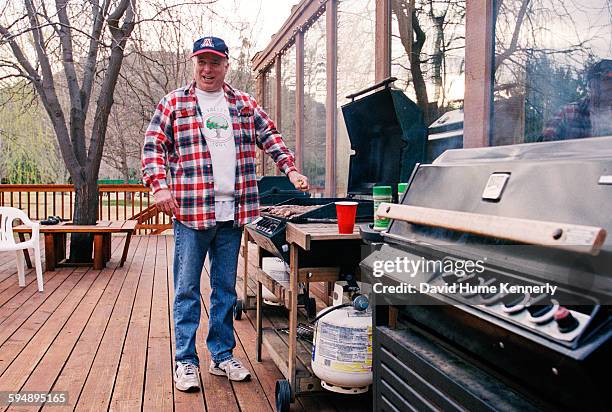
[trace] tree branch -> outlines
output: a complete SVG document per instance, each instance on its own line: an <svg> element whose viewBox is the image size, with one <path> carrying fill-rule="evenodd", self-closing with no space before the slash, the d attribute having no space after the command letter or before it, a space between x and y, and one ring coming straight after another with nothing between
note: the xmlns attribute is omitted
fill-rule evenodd
<svg viewBox="0 0 612 412"><path fill-rule="evenodd" d="M25 0L26 8L28 16L34 39L35 48L42 72L42 81L36 81L33 83L42 100L44 106L49 115L58 139L59 145L66 165L71 171L75 171L75 175L72 176L74 181L83 178L83 172L73 150L64 114L55 89L53 76L48 56L43 45L42 33L40 29L33 4L31 0Z"/></svg>
<svg viewBox="0 0 612 412"><path fill-rule="evenodd" d="M85 114L82 109L80 94L80 88L74 63L73 56L72 36L67 11L67 0L56 0L56 6L58 18L61 24L58 31L59 36L62 48L62 62L66 78L70 100L70 134L74 152L77 160L82 167L86 159L85 154L85 131L84 127L85 119Z"/></svg>
<svg viewBox="0 0 612 412"><path fill-rule="evenodd" d="M495 57L494 73L498 68L503 62L505 60L516 51L519 36L520 32L530 1L531 0L522 0L522 3L517 15L511 40L509 47L500 54Z"/></svg>
<svg viewBox="0 0 612 412"><path fill-rule="evenodd" d="M91 97L91 93L93 86L96 69L99 46L99 41L101 37L104 20L104 16L108 12L109 4L109 0L105 0L102 7L94 0L90 0L94 19L92 27L91 38L86 62L84 71L83 84L81 92L81 104L84 112L87 112Z"/></svg>
<svg viewBox="0 0 612 412"><path fill-rule="evenodd" d="M88 154L88 177L95 180L97 178L104 145L105 134L107 127L108 119L113 101L113 95L124 57L124 48L130 35L134 28L134 0L122 0L113 12L109 15L108 22L109 29L113 38L113 44L107 70L105 76L98 101L96 113L92 130L92 137ZM119 28L119 21L124 16L123 24Z"/></svg>
<svg viewBox="0 0 612 412"><path fill-rule="evenodd" d="M14 39L15 37L11 35L7 28L1 25L0 26L0 33L3 37L4 41L8 43L14 55L18 62L28 74L32 79L33 82L40 82L40 77L37 71L27 59L19 46Z"/></svg>

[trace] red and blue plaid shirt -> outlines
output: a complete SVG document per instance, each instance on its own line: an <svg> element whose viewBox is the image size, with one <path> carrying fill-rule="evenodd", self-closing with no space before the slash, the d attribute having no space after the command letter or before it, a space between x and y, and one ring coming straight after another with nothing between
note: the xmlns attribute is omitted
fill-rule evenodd
<svg viewBox="0 0 612 412"><path fill-rule="evenodd" d="M195 93L195 82L167 94L158 105L146 132L142 159L143 183L154 192L169 187L179 206L175 218L189 227L196 229L207 229L216 225L215 212L214 181L211 158L203 133L202 118ZM248 223L260 215L256 176L256 145L270 155L280 170L286 174L295 169L293 154L286 146L274 123L252 97L225 84L224 89L233 125L233 132L236 150L236 165L234 225L240 226ZM167 177L166 166L170 172L171 180Z"/></svg>

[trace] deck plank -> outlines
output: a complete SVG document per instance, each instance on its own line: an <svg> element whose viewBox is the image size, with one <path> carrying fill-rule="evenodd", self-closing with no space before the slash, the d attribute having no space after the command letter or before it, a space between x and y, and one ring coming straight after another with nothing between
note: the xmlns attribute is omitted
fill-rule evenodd
<svg viewBox="0 0 612 412"><path fill-rule="evenodd" d="M29 334L31 330L22 328L4 343L0 352L2 352L2 376L0 376L0 388L21 388L27 379L47 352L67 321L80 303L98 276L98 272L88 271L82 276L75 275L78 271L77 269L70 278L80 279L66 297L36 332L31 339L20 340L20 334ZM8 368L9 364L15 367Z"/></svg>
<svg viewBox="0 0 612 412"><path fill-rule="evenodd" d="M207 370L210 359L205 342L208 324L210 287L208 272L204 269L201 282L202 302L201 324L197 332L196 346L201 362L201 379L205 390L197 393L184 393L174 389L172 379L174 344L174 333L172 321L174 237L170 236L134 236L125 266L118 269L123 236L113 236L113 258L106 269L95 271L90 268L65 268L45 274L45 293L37 293L34 273L31 269L26 274L27 288L17 288L17 278L12 255L0 252L0 285L7 286L0 290L0 390L40 390L69 391L69 404L63 407L47 405L42 410L60 411L77 410L147 411L151 410L196 411L248 411L261 412L274 410L274 383L283 377L264 347L261 362L255 362L255 312L251 311L234 323L237 346L234 353L254 374L250 382L230 382L226 378L210 375ZM303 396L290 406L292 411L311 411L369 410L363 399L323 394ZM271 319L264 316L264 326L272 326ZM32 408L10 408L10 410L32 410ZM237 289L242 291L240 278Z"/></svg>
<svg viewBox="0 0 612 412"><path fill-rule="evenodd" d="M110 279L114 269L112 266L101 271L94 281L92 285L87 291L84 297L72 313L51 345L43 357L27 379L26 383L19 389L22 391L46 391L50 390L86 325L94 309L102 295ZM114 243L115 248L119 247L119 242Z"/></svg>
<svg viewBox="0 0 612 412"><path fill-rule="evenodd" d="M143 410L150 411L173 411L173 385L171 352L169 322L167 275L166 245L164 239L158 236L156 244L153 293L147 357L146 379Z"/></svg>
<svg viewBox="0 0 612 412"><path fill-rule="evenodd" d="M99 411L108 409L111 398L116 375L123 349L131 312L141 273L139 270L129 270L119 293L108 324L92 365L92 371L87 378L75 409L79 411ZM146 255L155 253L155 249L151 247L154 240L149 242Z"/></svg>
<svg viewBox="0 0 612 412"><path fill-rule="evenodd" d="M8 325L16 318L20 318L22 322L34 312L48 297L52 295L56 288L60 286L74 269L67 269L62 271L54 272L49 276L45 276L44 293L38 292L36 281L32 281L24 288L20 288L15 280L13 286L20 289L19 293L14 295L0 304L0 325L3 325L0 329L0 343L4 342L2 338L8 331Z"/></svg>
<svg viewBox="0 0 612 412"><path fill-rule="evenodd" d="M153 284L153 272L140 264L137 268L132 266L131 270L142 270L130 321L128 326L128 330L111 400L110 407L112 411L132 411L141 409L145 375L147 347L151 309L151 303ZM148 238L139 238L147 245ZM137 248L137 243L132 246Z"/></svg>
<svg viewBox="0 0 612 412"><path fill-rule="evenodd" d="M96 374L96 370L92 370L92 366L103 337L108 325L119 294L127 276L128 272L139 271L144 261L144 251L147 247L148 237L137 240L131 250L127 262L132 264L116 269L98 304L94 310L85 329L81 335L70 356L53 387L53 391L66 391L69 395L69 405L65 407L53 406L45 406L43 410L49 408L53 411L61 410L65 411L72 410L78 401L85 382L90 373Z"/></svg>
<svg viewBox="0 0 612 412"><path fill-rule="evenodd" d="M67 317L78 303L95 277L97 273L88 273L83 269L76 269L57 292L53 294L24 322L9 336L4 336L0 348L0 387L13 387L17 375L23 375L23 371L16 373L15 368L7 369L13 362L18 365L30 366L32 361L37 360L36 355L42 356L44 352L62 326ZM85 277L84 282L79 281ZM3 335L8 335L8 331ZM28 351L23 351L27 347Z"/></svg>

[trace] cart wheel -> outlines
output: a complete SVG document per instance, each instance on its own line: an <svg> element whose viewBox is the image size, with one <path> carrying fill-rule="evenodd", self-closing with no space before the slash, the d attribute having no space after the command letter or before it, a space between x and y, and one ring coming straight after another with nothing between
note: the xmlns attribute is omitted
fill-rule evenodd
<svg viewBox="0 0 612 412"><path fill-rule="evenodd" d="M310 297L306 300L305 307L307 314L308 318L311 319L315 317L316 315L316 303L315 298Z"/></svg>
<svg viewBox="0 0 612 412"><path fill-rule="evenodd" d="M234 306L233 311L234 319L237 320L241 320L242 318L243 306L244 308L243 302L241 299L237 299L236 303Z"/></svg>
<svg viewBox="0 0 612 412"><path fill-rule="evenodd" d="M289 382L286 380L277 380L275 388L276 408L276 412L289 412L290 408L291 394L291 390Z"/></svg>

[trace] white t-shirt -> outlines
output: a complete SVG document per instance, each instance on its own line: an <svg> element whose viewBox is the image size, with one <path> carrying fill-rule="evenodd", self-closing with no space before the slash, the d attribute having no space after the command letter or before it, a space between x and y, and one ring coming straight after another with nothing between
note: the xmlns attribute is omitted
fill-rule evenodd
<svg viewBox="0 0 612 412"><path fill-rule="evenodd" d="M226 221L234 219L235 172L236 168L236 151L232 123L224 91L212 92L206 92L195 88L196 96L202 115L203 131L207 146L211 156L214 181L215 207L216 221Z"/></svg>

